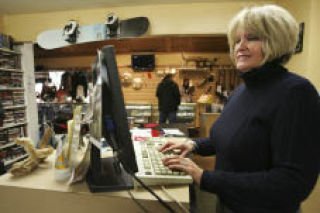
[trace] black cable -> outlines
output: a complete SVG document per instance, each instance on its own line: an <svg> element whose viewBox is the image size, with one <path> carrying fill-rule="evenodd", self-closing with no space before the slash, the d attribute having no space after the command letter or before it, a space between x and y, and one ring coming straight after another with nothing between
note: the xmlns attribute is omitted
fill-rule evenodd
<svg viewBox="0 0 320 213"><path fill-rule="evenodd" d="M137 177L136 178L135 174L131 174L134 179L144 188L156 198L169 212L174 213L175 213L174 209L173 209L166 203L152 190L146 185Z"/></svg>
<svg viewBox="0 0 320 213"><path fill-rule="evenodd" d="M166 190L164 186L161 186L162 191L173 201L175 202L182 211L187 213L189 212L187 208L185 207L176 199Z"/></svg>
<svg viewBox="0 0 320 213"><path fill-rule="evenodd" d="M130 190L127 190L127 191L131 198L143 211L143 212L147 213L150 212L146 209L147 208L143 206L132 194Z"/></svg>

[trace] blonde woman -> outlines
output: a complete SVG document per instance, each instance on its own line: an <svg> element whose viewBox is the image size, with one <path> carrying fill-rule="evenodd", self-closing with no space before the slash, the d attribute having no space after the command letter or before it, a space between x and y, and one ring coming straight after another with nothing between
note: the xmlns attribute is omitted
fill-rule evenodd
<svg viewBox="0 0 320 213"><path fill-rule="evenodd" d="M232 20L229 25L228 36L231 57L244 82L233 93L229 99L219 119L212 125L210 137L203 139L176 144L170 142L161 147L160 151L165 152L172 149L182 149L181 156L177 158L168 158L163 161L169 168L182 170L193 176L195 182L199 184L202 190L218 194L219 200L218 213L292 213L299 212L301 202L308 197L314 186L318 177L320 165L320 133L319 129L320 117L319 97L314 87L308 80L289 71L283 66L290 58L294 51L297 43L298 33L297 23L290 13L281 7L273 5L268 5L243 9ZM204 171L189 159L185 158L186 154L193 151L201 155L216 154L216 163L215 172Z"/></svg>

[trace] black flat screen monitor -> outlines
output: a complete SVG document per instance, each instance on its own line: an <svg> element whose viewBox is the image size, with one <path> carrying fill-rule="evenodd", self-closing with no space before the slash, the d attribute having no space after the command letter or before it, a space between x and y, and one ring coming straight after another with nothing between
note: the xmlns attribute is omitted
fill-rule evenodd
<svg viewBox="0 0 320 213"><path fill-rule="evenodd" d="M91 146L91 155L90 168L87 177L87 181L91 192L113 191L129 189L133 188L133 183L131 175L138 171L132 140L131 139L121 86L117 66L115 55L115 51L113 46L104 46L101 51L98 51L98 55L93 69L93 83L94 83L92 104L93 114L93 120L90 126L90 140L93 142ZM112 147L114 153L113 157L101 158L101 153L99 148L104 140Z"/></svg>
<svg viewBox="0 0 320 213"><path fill-rule="evenodd" d="M136 55L132 55L131 58L132 69L135 71L147 71L154 70L155 66L155 55L153 54L140 54Z"/></svg>

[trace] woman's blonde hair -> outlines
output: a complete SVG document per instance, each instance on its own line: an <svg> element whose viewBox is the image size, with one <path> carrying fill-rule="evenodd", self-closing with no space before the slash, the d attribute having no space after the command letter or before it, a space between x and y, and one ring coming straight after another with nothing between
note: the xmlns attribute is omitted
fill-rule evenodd
<svg viewBox="0 0 320 213"><path fill-rule="evenodd" d="M278 62L283 64L288 61L294 52L298 39L298 25L295 19L288 11L281 7L273 5L267 5L263 6L258 6L244 9L237 14L230 22L228 32L228 39L231 59L234 61L234 48L237 37L238 29L244 30L244 32L252 34L260 38L263 42L262 49L264 55L264 59L261 64L274 60L278 60Z"/></svg>

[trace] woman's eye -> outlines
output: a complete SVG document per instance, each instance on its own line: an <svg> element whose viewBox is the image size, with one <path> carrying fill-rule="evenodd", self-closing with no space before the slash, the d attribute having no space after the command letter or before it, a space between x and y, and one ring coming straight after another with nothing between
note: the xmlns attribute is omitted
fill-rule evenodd
<svg viewBox="0 0 320 213"><path fill-rule="evenodd" d="M260 40L260 38L256 36L250 35L247 37L248 42L249 41L255 41Z"/></svg>
<svg viewBox="0 0 320 213"><path fill-rule="evenodd" d="M235 42L237 44L242 40L240 39L236 39Z"/></svg>

